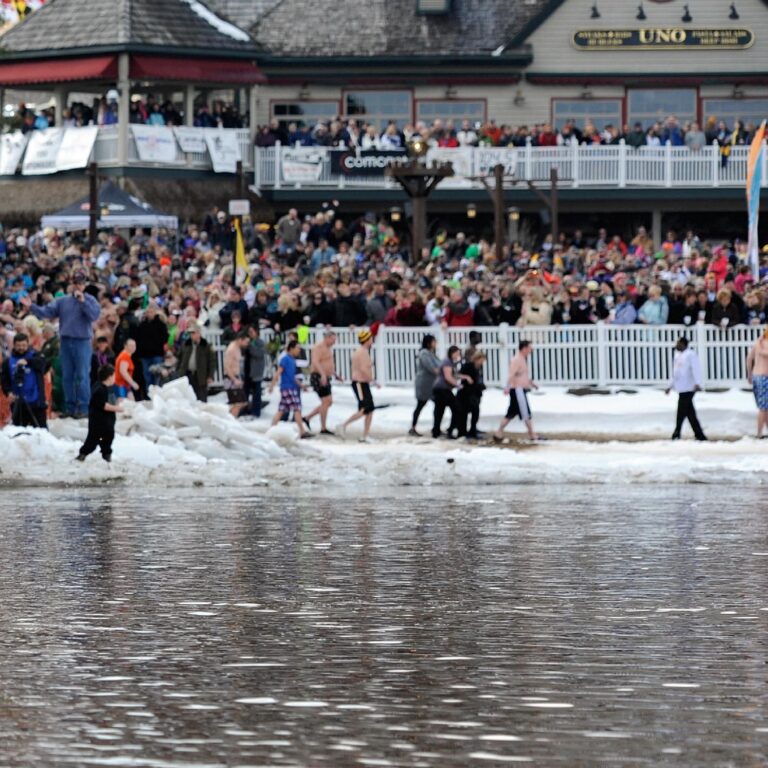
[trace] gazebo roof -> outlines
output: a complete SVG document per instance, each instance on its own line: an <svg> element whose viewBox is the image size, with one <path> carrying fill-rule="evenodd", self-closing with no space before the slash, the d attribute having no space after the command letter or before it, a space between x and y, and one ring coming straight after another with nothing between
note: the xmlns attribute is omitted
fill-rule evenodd
<svg viewBox="0 0 768 768"><path fill-rule="evenodd" d="M12 59L47 58L125 50L154 51L172 55L190 53L217 58L252 57L256 54L256 45L249 34L197 0L103 0L96 3L89 0L49 0L44 6L0 36L0 61Z"/></svg>

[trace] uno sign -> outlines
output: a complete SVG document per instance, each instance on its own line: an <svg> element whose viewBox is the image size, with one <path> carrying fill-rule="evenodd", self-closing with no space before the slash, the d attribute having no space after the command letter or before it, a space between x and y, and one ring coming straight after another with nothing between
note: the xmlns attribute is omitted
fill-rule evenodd
<svg viewBox="0 0 768 768"><path fill-rule="evenodd" d="M746 49L754 44L754 35L749 29L690 29L679 27L670 28L652 28L629 30L624 29L612 30L580 30L574 33L572 43L578 50L599 51L624 50L678 50L705 49Z"/></svg>

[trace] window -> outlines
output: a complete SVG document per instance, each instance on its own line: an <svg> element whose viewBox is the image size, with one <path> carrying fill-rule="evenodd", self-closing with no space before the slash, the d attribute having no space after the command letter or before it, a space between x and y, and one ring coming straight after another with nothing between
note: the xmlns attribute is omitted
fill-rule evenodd
<svg viewBox="0 0 768 768"><path fill-rule="evenodd" d="M417 0L417 13L425 15L432 14L447 14L450 10L451 4L451 0Z"/></svg>
<svg viewBox="0 0 768 768"><path fill-rule="evenodd" d="M611 124L620 128L622 124L622 102L618 99L597 100L587 99L573 100L553 99L553 127L558 131L570 119L574 120L578 128L582 129L587 121L591 120L598 130L602 130L606 125Z"/></svg>
<svg viewBox="0 0 768 768"><path fill-rule="evenodd" d="M375 125L380 129L384 129L390 121L395 121L400 129L411 121L411 93L407 91L381 91L356 91L346 92L344 98L345 116L356 118L361 121L367 121Z"/></svg>
<svg viewBox="0 0 768 768"><path fill-rule="evenodd" d="M484 122L486 118L486 108L485 101L455 100L418 100L416 108L416 119L429 125L436 119L453 120L458 128L464 119L468 119L471 123Z"/></svg>
<svg viewBox="0 0 768 768"><path fill-rule="evenodd" d="M745 124L751 122L758 126L764 119L768 119L768 98L758 99L730 99L703 99L703 118L705 122L710 117L725 121L728 127L732 127L737 118Z"/></svg>
<svg viewBox="0 0 768 768"><path fill-rule="evenodd" d="M632 126L635 122L641 122L646 130L656 121L662 122L668 117L672 115L676 116L681 124L697 119L697 93L695 89L633 89L628 91L627 105L628 121Z"/></svg>
<svg viewBox="0 0 768 768"><path fill-rule="evenodd" d="M283 128L287 128L289 123L294 121L301 127L312 127L319 121L329 121L338 115L338 101L312 101L272 102L272 117L278 120Z"/></svg>

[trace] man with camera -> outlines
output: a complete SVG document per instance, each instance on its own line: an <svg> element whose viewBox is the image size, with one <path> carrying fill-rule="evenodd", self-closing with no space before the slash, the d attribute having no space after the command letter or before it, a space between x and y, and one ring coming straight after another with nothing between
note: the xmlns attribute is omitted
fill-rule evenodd
<svg viewBox="0 0 768 768"><path fill-rule="evenodd" d="M11 355L3 362L0 378L0 383L11 404L12 422L16 426L46 428L47 407L43 377L47 366L46 360L41 354L30 348L27 334L17 333L14 338Z"/></svg>
<svg viewBox="0 0 768 768"><path fill-rule="evenodd" d="M36 317L48 320L58 319L61 342L60 349L65 405L65 416L83 417L87 415L90 397L90 369L92 349L93 324L98 320L100 313L99 303L86 289L86 277L85 272L79 271L74 274L71 291L68 295L60 297L44 307L33 304L29 297L22 298L21 302Z"/></svg>

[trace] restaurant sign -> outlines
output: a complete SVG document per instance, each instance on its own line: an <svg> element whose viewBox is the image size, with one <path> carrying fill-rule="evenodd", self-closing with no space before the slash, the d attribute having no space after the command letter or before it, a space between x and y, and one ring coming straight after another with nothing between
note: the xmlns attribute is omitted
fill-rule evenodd
<svg viewBox="0 0 768 768"><path fill-rule="evenodd" d="M665 28L598 30L580 30L574 33L572 42L575 48L588 51L639 50L654 50L731 49L746 49L754 44L754 35L751 30L739 28L715 29L698 29L678 27Z"/></svg>

